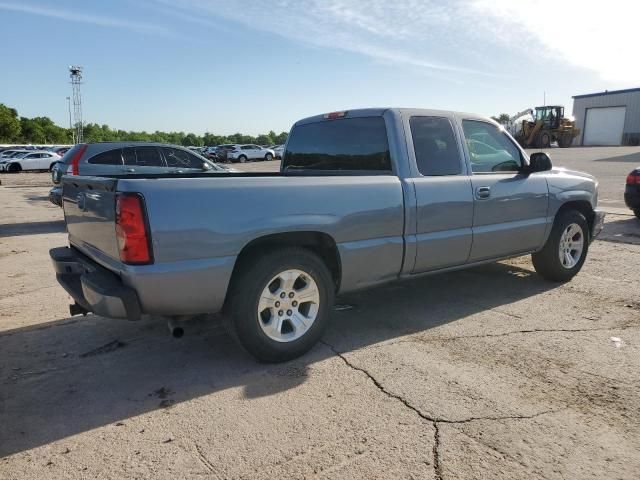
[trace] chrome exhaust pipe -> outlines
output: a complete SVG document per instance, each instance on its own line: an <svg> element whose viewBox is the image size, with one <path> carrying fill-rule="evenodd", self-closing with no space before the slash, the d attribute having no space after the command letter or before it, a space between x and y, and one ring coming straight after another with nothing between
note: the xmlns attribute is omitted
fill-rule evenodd
<svg viewBox="0 0 640 480"><path fill-rule="evenodd" d="M180 338L184 336L184 329L174 318L170 318L168 321L168 327L171 335L175 338Z"/></svg>

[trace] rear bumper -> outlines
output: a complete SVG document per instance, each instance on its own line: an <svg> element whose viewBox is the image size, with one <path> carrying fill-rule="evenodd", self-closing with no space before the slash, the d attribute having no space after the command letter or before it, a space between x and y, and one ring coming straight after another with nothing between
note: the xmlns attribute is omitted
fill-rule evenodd
<svg viewBox="0 0 640 480"><path fill-rule="evenodd" d="M49 250L56 274L56 278L60 284L83 309L105 317L114 318L123 318L131 320L138 320L141 316L141 307L135 290L122 284L120 277L100 266L74 249L67 247L60 247Z"/></svg>
<svg viewBox="0 0 640 480"><path fill-rule="evenodd" d="M595 239L602 231L604 227L604 220L606 215L604 211L598 210L594 210L594 216L591 234L591 240Z"/></svg>

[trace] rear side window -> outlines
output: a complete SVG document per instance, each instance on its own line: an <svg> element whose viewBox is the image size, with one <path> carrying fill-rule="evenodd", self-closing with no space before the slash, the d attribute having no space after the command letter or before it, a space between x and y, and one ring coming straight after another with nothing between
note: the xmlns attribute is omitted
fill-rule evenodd
<svg viewBox="0 0 640 480"><path fill-rule="evenodd" d="M344 170L391 171L390 155L385 124L383 117L360 117L325 121L297 126L292 130L284 157L283 170L291 169L312 170Z"/></svg>
<svg viewBox="0 0 640 480"><path fill-rule="evenodd" d="M150 146L143 147L135 147L135 153L133 148L127 148L123 149L123 156L125 165L140 166L161 167L165 166L159 151L158 148Z"/></svg>
<svg viewBox="0 0 640 480"><path fill-rule="evenodd" d="M420 116L410 118L410 125L417 165L419 172L425 176L457 175L461 173L461 159L452 126L448 119L441 117Z"/></svg>
<svg viewBox="0 0 640 480"><path fill-rule="evenodd" d="M93 157L88 160L88 163L92 164L109 165L122 165L122 158L120 149L116 149L100 153Z"/></svg>
<svg viewBox="0 0 640 480"><path fill-rule="evenodd" d="M204 161L196 156L183 150L169 147L161 147L168 166L170 167L202 169Z"/></svg>

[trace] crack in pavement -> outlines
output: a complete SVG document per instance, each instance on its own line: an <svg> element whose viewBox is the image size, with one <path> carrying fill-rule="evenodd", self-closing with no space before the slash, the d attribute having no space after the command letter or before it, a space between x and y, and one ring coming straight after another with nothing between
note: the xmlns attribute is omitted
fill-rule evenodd
<svg viewBox="0 0 640 480"><path fill-rule="evenodd" d="M618 330L623 331L635 328L640 328L640 325L625 325L614 327L605 327L578 329L526 329L506 332L493 334L488 333L475 335L465 335L446 337L437 337L425 338L417 336L412 336L408 338L386 343L381 343L370 348L375 348L388 346L405 343L422 343L444 341L452 341L464 339L501 337L519 334L542 333L571 333L580 332L603 331L613 331Z"/></svg>
<svg viewBox="0 0 640 480"><path fill-rule="evenodd" d="M529 415L522 415L470 417L463 419L456 420L432 416L422 411L418 408L414 406L406 399L400 395L390 391L366 369L357 366L347 359L345 355L323 339L319 342L327 347L350 368L362 373L383 393L388 397L397 400L424 420L430 422L434 428L434 439L433 456L434 474L436 480L443 480L440 450L440 435L439 424L463 424L475 421L525 420L535 418L540 416L559 412L568 409L568 406L561 409L552 409Z"/></svg>
<svg viewBox="0 0 640 480"><path fill-rule="evenodd" d="M202 451L198 443L194 442L195 451L199 460L209 472L213 474L218 480L220 477L218 474L217 470L213 464L209 461Z"/></svg>

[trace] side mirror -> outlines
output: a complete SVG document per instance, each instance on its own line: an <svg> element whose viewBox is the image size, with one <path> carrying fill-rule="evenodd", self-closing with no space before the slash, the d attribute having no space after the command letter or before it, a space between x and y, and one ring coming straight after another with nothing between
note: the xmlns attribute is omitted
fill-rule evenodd
<svg viewBox="0 0 640 480"><path fill-rule="evenodd" d="M543 152L533 152L530 157L529 172L533 173L538 172L548 171L552 169L552 163L550 158L547 153Z"/></svg>

